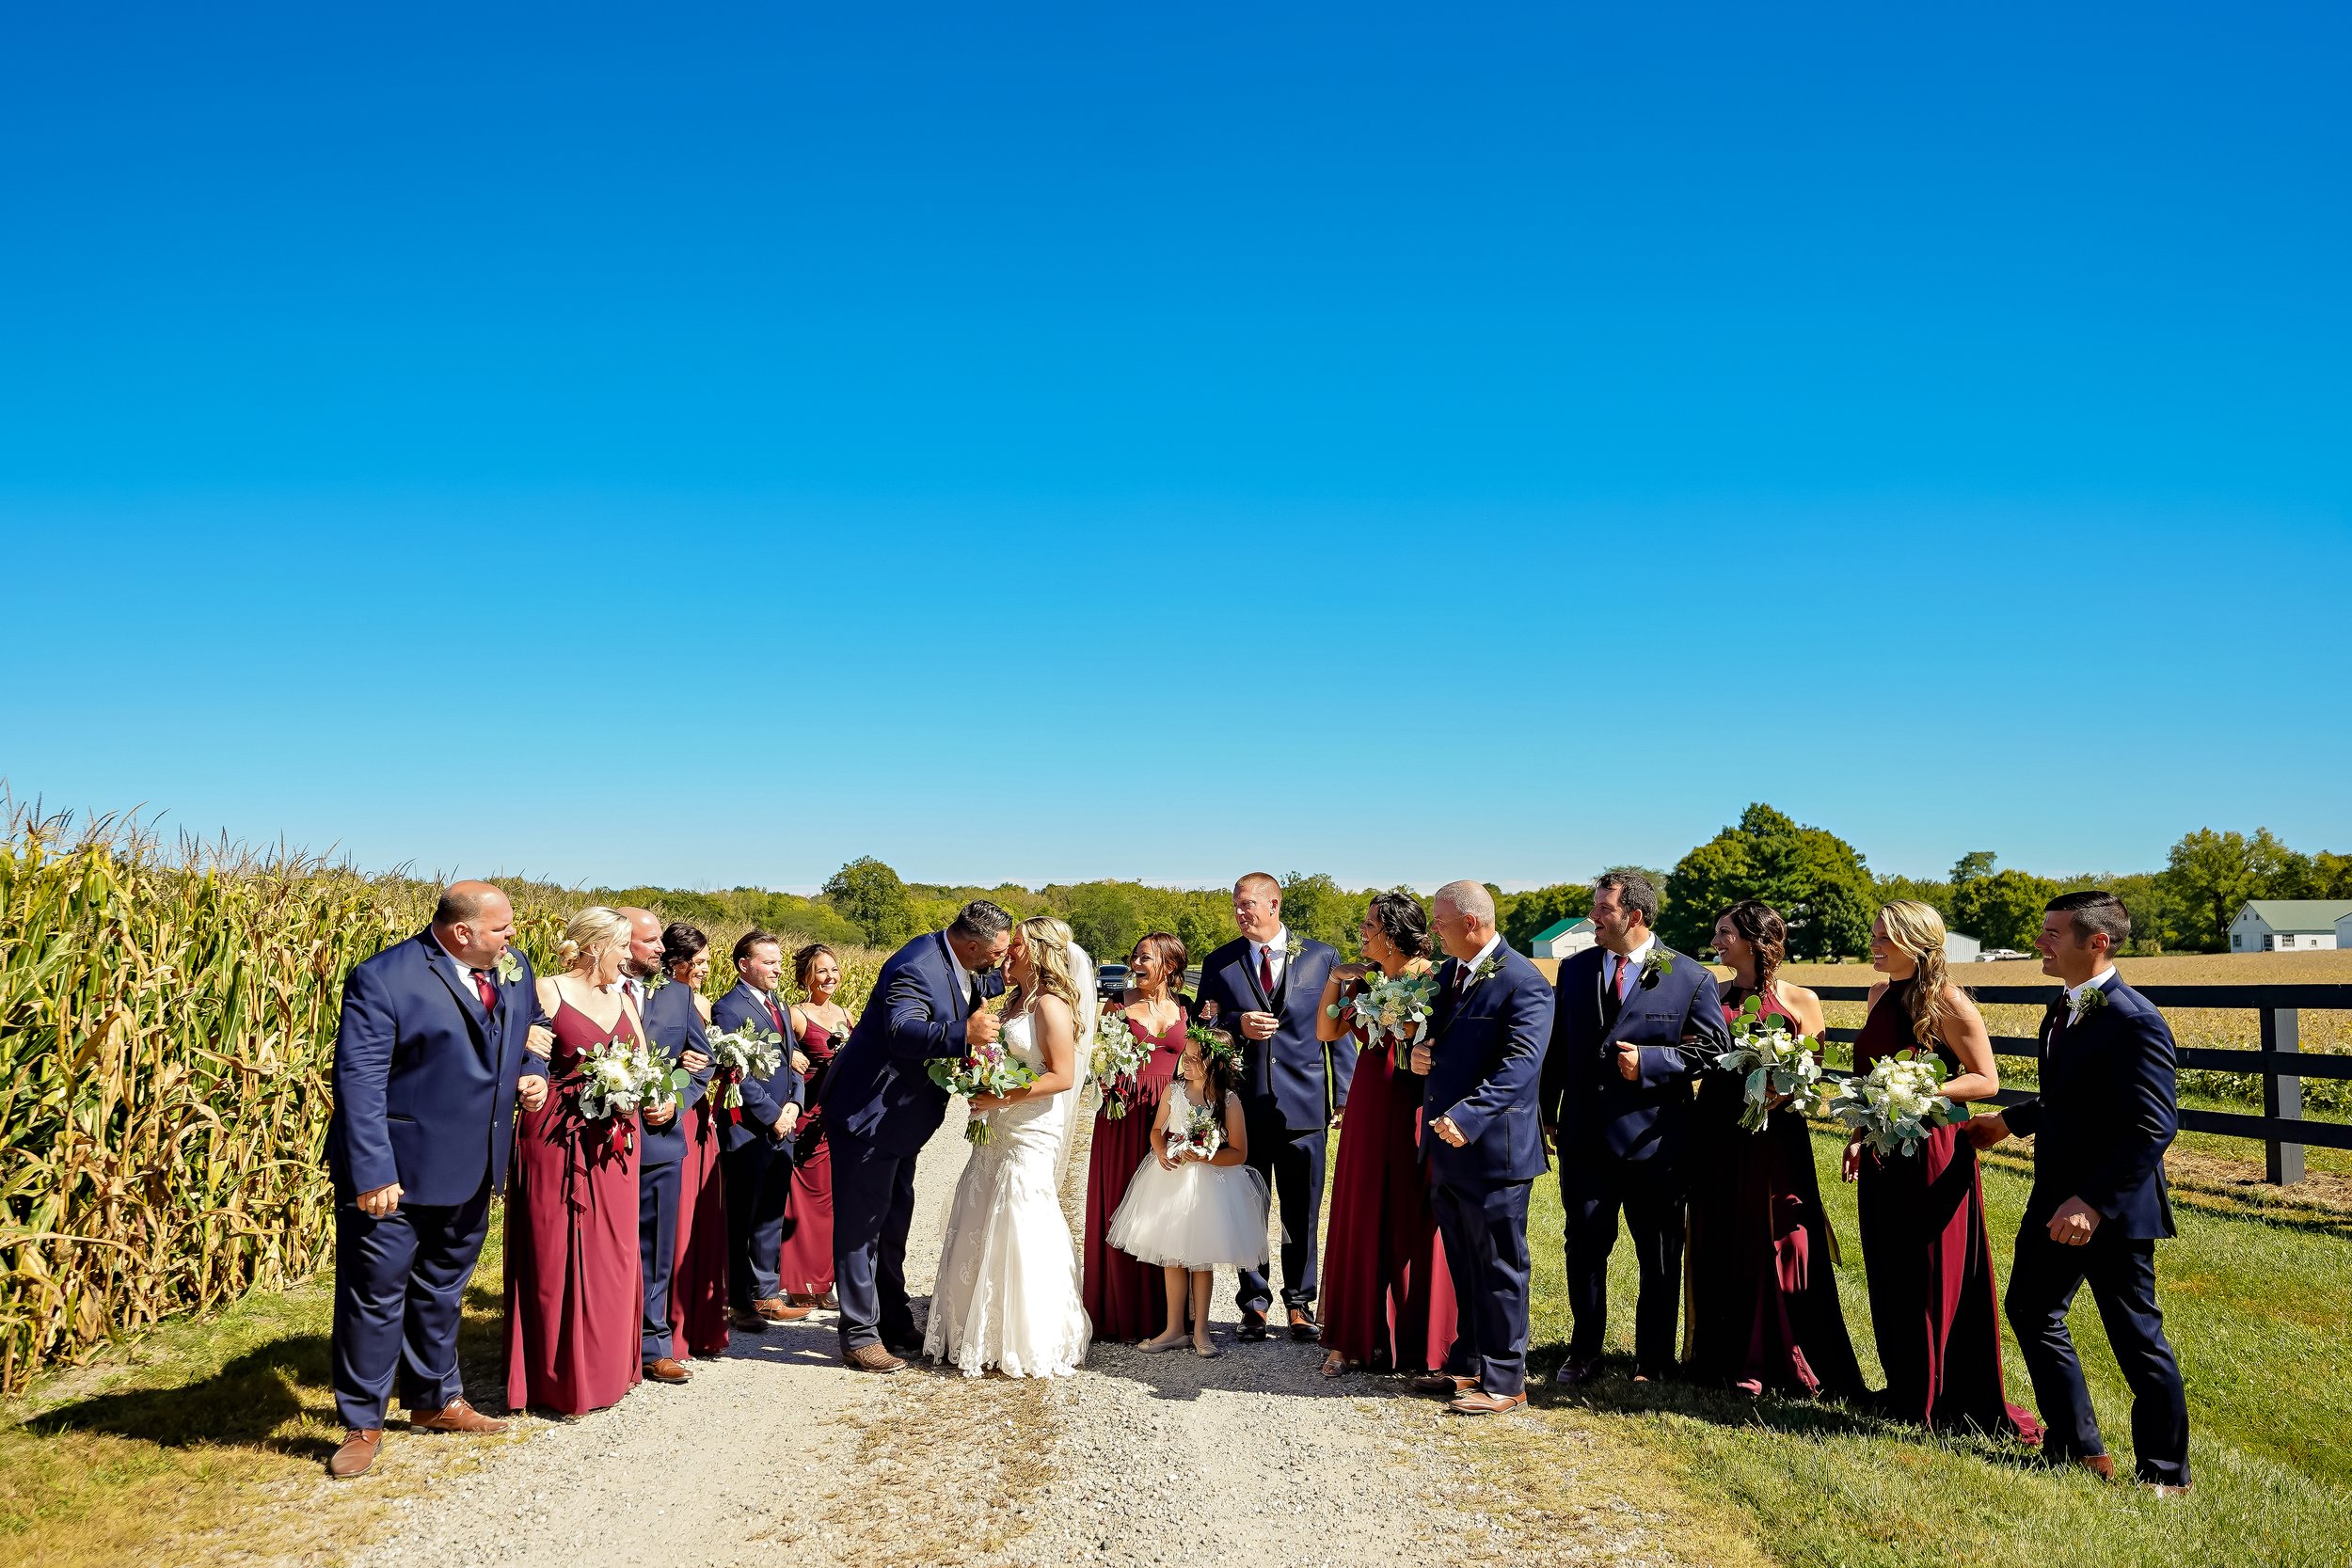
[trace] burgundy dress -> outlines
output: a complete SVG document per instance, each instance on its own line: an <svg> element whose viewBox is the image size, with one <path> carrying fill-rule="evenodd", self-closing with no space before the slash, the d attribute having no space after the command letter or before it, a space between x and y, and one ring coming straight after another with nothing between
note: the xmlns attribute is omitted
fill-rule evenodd
<svg viewBox="0 0 2352 1568"><path fill-rule="evenodd" d="M1695 1375L1757 1394L1766 1390L1857 1398L1866 1390L1841 1310L1834 1270L1835 1243L1822 1203L1810 1136L1803 1114L1786 1107L1773 1111L1763 1129L1752 1132L1739 1125L1745 1103L1744 1076L1711 1070L1700 1079L1692 1123L1687 1254L1691 1291L1691 1358ZM1776 997L1766 993L1762 1011L1796 1023ZM1724 1007L1727 1022L1737 1017L1739 1000L1726 991Z"/></svg>
<svg viewBox="0 0 2352 1568"><path fill-rule="evenodd" d="M613 1038L634 1038L625 1012L608 1031L565 1001L556 1008L548 1098L540 1109L520 1117L505 1217L505 1293L508 1323L507 1399L510 1409L534 1408L573 1416L612 1405L641 1381L643 1296L637 1164L642 1129L635 1113L615 1120L589 1122L580 1116L579 1061L587 1049Z"/></svg>
<svg viewBox="0 0 2352 1568"><path fill-rule="evenodd" d="M780 1290L789 1296L826 1297L834 1284L832 1161L821 1113L822 1082L834 1052L831 1029L811 1020L804 1026L799 1046L810 1060L805 1114L796 1129L795 1153L786 1208L779 1267Z"/></svg>
<svg viewBox="0 0 2352 1568"><path fill-rule="evenodd" d="M1332 1180L1329 1217L1322 1267L1322 1345L1366 1368L1417 1372L1443 1367L1456 1334L1456 1304L1419 1150L1423 1080L1394 1066L1388 1044L1360 1051L1344 1110Z"/></svg>
<svg viewBox="0 0 2352 1568"><path fill-rule="evenodd" d="M717 1355L728 1348L728 1242L723 1188L719 1161L721 1118L706 1090L704 1098L683 1112L687 1149L682 1164L675 1259L670 1295L670 1320L674 1332L674 1355Z"/></svg>
<svg viewBox="0 0 2352 1568"><path fill-rule="evenodd" d="M1151 1132L1159 1100L1173 1076L1185 1041L1184 1019L1179 1017L1160 1035L1148 1034L1130 1017L1129 1029L1154 1048L1138 1068L1138 1089L1127 1112L1115 1119L1099 1107L1092 1126L1082 1263L1082 1303L1097 1338L1135 1341L1157 1337L1168 1323L1164 1270L1109 1246L1104 1235L1135 1173L1152 1154Z"/></svg>
<svg viewBox="0 0 2352 1568"><path fill-rule="evenodd" d="M2041 1430L2033 1416L2005 1400L1998 1296L1986 1228L1976 1151L1952 1125L1935 1131L1909 1155L1862 1156L1858 1178L1858 1215L1876 1342L1888 1382L1883 1403L1895 1418L1946 1430L1967 1425L2037 1443ZM1877 1059L1913 1050L1914 1037L1907 1002L1910 981L1892 983L1869 1013L1854 1047L1856 1071L1866 1072ZM1939 1043L1935 1051L1947 1077L1958 1070L1957 1058Z"/></svg>

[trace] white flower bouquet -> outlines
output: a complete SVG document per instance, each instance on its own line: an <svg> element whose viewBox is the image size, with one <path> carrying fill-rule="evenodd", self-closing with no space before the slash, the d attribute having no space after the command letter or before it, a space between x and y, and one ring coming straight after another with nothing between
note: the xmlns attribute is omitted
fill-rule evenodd
<svg viewBox="0 0 2352 1568"><path fill-rule="evenodd" d="M1758 998L1750 997L1732 1022L1733 1048L1715 1056L1715 1068L1745 1077L1744 1102L1739 1124L1751 1132L1766 1126L1774 1099L1803 1100L1823 1075L1819 1062L1819 1039L1791 1030L1785 1015L1765 1016Z"/></svg>
<svg viewBox="0 0 2352 1568"><path fill-rule="evenodd" d="M982 1094L1003 1095L1035 1081L1037 1074L1010 1056L1001 1041L970 1047L961 1058L932 1058L927 1071L934 1083L951 1093L968 1098ZM966 1141L977 1147L993 1141L993 1129L983 1114L971 1117L966 1129Z"/></svg>
<svg viewBox="0 0 2352 1568"><path fill-rule="evenodd" d="M1166 1137L1170 1160L1182 1161L1188 1154L1205 1162L1213 1158L1222 1147L1224 1141L1221 1118L1216 1111L1206 1107L1194 1107L1183 1128L1170 1130Z"/></svg>
<svg viewBox="0 0 2352 1568"><path fill-rule="evenodd" d="M580 1110L584 1120L611 1123L611 1142L616 1152L632 1147L627 1117L674 1102L690 1076L639 1042L615 1038L594 1046L580 1057Z"/></svg>
<svg viewBox="0 0 2352 1568"><path fill-rule="evenodd" d="M776 1033L749 1027L735 1031L710 1030L707 1035L707 1050L713 1062L714 1083L720 1085L713 1102L733 1120L742 1105L740 1085L746 1076L764 1082L772 1077L782 1064L782 1038Z"/></svg>
<svg viewBox="0 0 2352 1568"><path fill-rule="evenodd" d="M1434 971L1386 976L1375 971L1366 973L1366 984L1353 998L1327 1008L1327 1016L1348 1022L1358 1033L1360 1050L1385 1044L1394 1047L1408 1045L1422 1030L1433 1010L1438 988Z"/></svg>
<svg viewBox="0 0 2352 1568"><path fill-rule="evenodd" d="M1102 1093L1104 1114L1110 1119L1121 1119L1140 1098L1140 1070L1152 1049L1131 1024L1124 1009L1113 1009L1103 1016L1089 1050L1089 1074Z"/></svg>
<svg viewBox="0 0 2352 1568"><path fill-rule="evenodd" d="M1908 1054L1880 1058L1866 1075L1847 1077L1835 1094L1824 1099L1820 1111L1859 1133L1874 1153L1912 1155L1931 1132L1964 1117L1964 1107L1937 1094L1942 1068L1934 1058L1915 1051Z"/></svg>

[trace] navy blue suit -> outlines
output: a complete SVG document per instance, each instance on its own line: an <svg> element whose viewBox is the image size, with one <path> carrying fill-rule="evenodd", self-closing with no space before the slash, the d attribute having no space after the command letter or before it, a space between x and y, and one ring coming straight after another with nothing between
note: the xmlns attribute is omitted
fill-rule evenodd
<svg viewBox="0 0 2352 1568"><path fill-rule="evenodd" d="M2000 1113L2012 1134L2034 1137L2035 1178L2019 1235L2005 1308L2029 1369L2045 1431L2044 1454L2074 1459L2106 1451L2065 1319L2086 1277L2133 1397L2132 1421L2137 1473L2145 1481L2187 1485L2187 1419L2184 1384L2155 1301L2154 1241L2175 1235L2161 1159L2177 1131L2174 1038L2160 1011L2116 975L2104 985L2106 1003L2071 1024L2063 1003L2054 1004L2042 1024L2038 1058L2040 1095ZM2078 1247L2051 1241L2047 1227L2058 1207L2078 1197L2102 1216L2090 1243Z"/></svg>
<svg viewBox="0 0 2352 1568"><path fill-rule="evenodd" d="M1436 1212L1459 1307L1457 1333L1444 1370L1454 1375L1474 1377L1490 1395L1513 1396L1524 1391L1531 1264L1526 1230L1530 1189L1549 1164L1537 1116L1541 1073L1555 1008L1551 989L1531 960L1504 945L1497 945L1494 974L1472 981L1464 963L1451 958L1438 971L1439 994L1431 1020L1430 1071L1423 1085L1422 1154L1428 1166ZM1467 1142L1456 1149L1428 1129L1440 1117L1450 1117Z"/></svg>
<svg viewBox="0 0 2352 1568"><path fill-rule="evenodd" d="M792 1069L789 1008L743 981L713 1003L713 1025L723 1032L751 1031L774 1035L782 1041L782 1060L775 1073L765 1082L747 1076L739 1085L742 1102L733 1120L720 1120L721 1172L724 1183L729 1241L729 1292L731 1307L748 1313L756 1302L780 1296L780 1253L790 1179L792 1140L777 1132L785 1105L802 1103L802 1080Z"/></svg>
<svg viewBox="0 0 2352 1568"><path fill-rule="evenodd" d="M1685 1148L1689 1134L1694 1081L1730 1043L1715 978L1697 959L1656 946L1669 971L1640 970L1624 998L1604 982L1604 949L1593 947L1565 959L1559 969L1553 1028L1542 1076L1543 1119L1555 1128L1565 1224L1566 1277L1573 1320L1569 1359L1585 1363L1598 1358L1605 1339L1607 1261L1616 1242L1620 1208L1639 1262L1635 1359L1637 1370L1656 1375L1675 1364L1684 1238ZM1616 1047L1624 1041L1639 1046L1639 1078L1629 1081L1619 1071Z"/></svg>
<svg viewBox="0 0 2352 1568"><path fill-rule="evenodd" d="M1266 1180L1277 1200L1282 1229L1283 1303L1290 1308L1306 1307L1315 1300L1318 1284L1318 1235L1330 1112L1344 1105L1357 1061L1353 1041L1321 1042L1316 1037L1322 991L1339 955L1327 943L1300 938L1298 955L1287 958L1273 998L1261 987L1252 942L1239 938L1213 951L1202 964L1195 1016L1205 1016L1214 1006L1216 1026L1230 1032L1243 1051L1239 1093L1244 1105L1249 1164ZM1272 1305L1272 1287L1263 1271L1239 1270L1237 1303L1245 1312L1263 1316ZM1279 1019L1276 1032L1265 1041L1248 1040L1238 1025L1238 1015L1249 1011L1272 1012Z"/></svg>
<svg viewBox="0 0 2352 1568"><path fill-rule="evenodd" d="M710 1074L707 1067L680 1094L676 1113L660 1128L643 1118L639 1157L641 1258L644 1284L643 1357L647 1363L675 1354L669 1316L670 1291L675 1269L688 1108L703 1100ZM675 1066L687 1049L707 1052L706 1033L691 987L670 982L650 992L644 1002L643 1016L648 1040Z"/></svg>
<svg viewBox="0 0 2352 1568"><path fill-rule="evenodd" d="M884 963L856 1024L831 1064L826 1082L825 1114L833 1159L837 1331L844 1353L865 1344L909 1345L917 1340L905 1287L904 1252L912 1218L916 1154L944 1121L951 1096L929 1078L930 1061L962 1056L975 990L982 999L1002 990L994 973L962 986L944 932L916 937Z"/></svg>
<svg viewBox="0 0 2352 1568"><path fill-rule="evenodd" d="M485 1239L491 1196L504 1181L512 1149L516 1083L524 1076L545 1076L545 1067L524 1048L538 1014L532 973L517 948L518 977L496 986L497 1006L485 1012L479 993L428 929L357 965L345 979L331 1076L334 1105L327 1135L327 1163L337 1206L332 1361L338 1416L352 1430L381 1429L397 1375L401 1400L413 1412L435 1412L464 1394L456 1362L461 1297ZM373 1218L357 1207L357 1196L395 1182L404 1190L393 1213Z"/></svg>

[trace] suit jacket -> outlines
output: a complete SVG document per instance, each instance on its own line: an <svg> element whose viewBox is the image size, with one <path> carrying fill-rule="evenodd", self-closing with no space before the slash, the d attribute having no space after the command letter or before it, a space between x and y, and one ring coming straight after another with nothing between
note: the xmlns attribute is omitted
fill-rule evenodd
<svg viewBox="0 0 2352 1568"><path fill-rule="evenodd" d="M1645 972L1614 1014L1603 992L1603 948L1592 947L1565 960L1559 969L1552 1033L1545 1062L1542 1095L1546 1120L1557 1128L1562 1162L1597 1157L1678 1162L1686 1141L1695 1079L1730 1045L1716 980L1699 961L1659 945L1653 950L1672 960L1669 974ZM1616 1046L1628 1040L1639 1046L1640 1076L1629 1082L1617 1069Z"/></svg>
<svg viewBox="0 0 2352 1568"><path fill-rule="evenodd" d="M2042 1026L2038 1054L2039 1096L2001 1111L2012 1134L2034 1136L2035 1177L2024 1222L2026 1228L2045 1227L2052 1212L2068 1198L2080 1197L2128 1239L2153 1239L2176 1234L2161 1157L2178 1130L2174 1037L2159 1010L2116 974L2105 987L2106 1003L2070 1025L2062 1004L2054 1005Z"/></svg>
<svg viewBox="0 0 2352 1568"><path fill-rule="evenodd" d="M516 1084L524 1076L545 1076L545 1066L524 1050L530 1028L540 1020L533 974L519 947L512 950L521 968L517 978L497 984L498 1007L485 1016L479 995L463 983L429 927L361 962L346 976L330 1076L333 1102L326 1143L330 1179L339 1203L397 1180L405 1204L453 1206L472 1198L487 1178L494 1187L503 1184L513 1145Z"/></svg>
<svg viewBox="0 0 2352 1568"><path fill-rule="evenodd" d="M749 1030L778 1036L782 1042L781 1062L773 1075L765 1082L747 1076L739 1086L742 1101L738 1118L719 1124L723 1150L735 1150L755 1139L772 1139L785 1104L802 1104L803 1098L802 1079L792 1069L789 1008L776 1001L774 1009L785 1017L785 1027L780 1031L768 1007L772 998L739 979L737 986L714 1002L712 1024L723 1032Z"/></svg>
<svg viewBox="0 0 2352 1568"><path fill-rule="evenodd" d="M1315 1038L1322 990L1338 958L1336 950L1324 942L1301 938L1298 956L1287 959L1276 997L1268 998L1260 987L1250 942L1240 938L1213 951L1201 965L1201 982L1194 1006L1196 1018L1213 1002L1216 1006L1216 1026L1229 1031L1242 1047L1241 1094L1247 1111L1259 1119L1278 1112L1285 1128L1300 1131L1327 1127L1332 1110L1345 1105L1358 1056L1351 1039L1326 1043ZM1280 1020L1274 1035L1264 1041L1248 1040L1240 1031L1236 1016L1245 1011L1272 1011Z"/></svg>
<svg viewBox="0 0 2352 1568"><path fill-rule="evenodd" d="M707 1053L707 1035L700 1013L694 1004L692 988L673 982L652 990L644 1003L643 1017L649 1043L675 1066L689 1048ZM712 1070L706 1067L679 1095L678 1112L664 1128L644 1123L640 1166L654 1167L682 1161L686 1148L685 1131L688 1109L704 1098Z"/></svg>
<svg viewBox="0 0 2352 1568"><path fill-rule="evenodd" d="M889 1154L910 1154L920 1148L945 1118L950 1096L929 1078L930 1060L961 1058L966 1048L965 1026L971 1013L968 994L957 984L955 960L941 931L915 938L885 961L849 1039L834 1058L827 1077L825 1112L828 1124ZM982 997L1001 993L1002 977L994 973L979 978Z"/></svg>
<svg viewBox="0 0 2352 1568"><path fill-rule="evenodd" d="M1531 960L1505 945L1495 950L1501 967L1455 995L1468 966L1451 958L1438 971L1439 992L1431 1018L1431 1065L1423 1088L1422 1152L1434 1180L1457 1190L1485 1191L1534 1179L1549 1166L1538 1119L1539 1088L1547 1044L1553 1035L1553 990ZM1456 1149L1427 1129L1439 1116L1450 1117L1468 1141Z"/></svg>

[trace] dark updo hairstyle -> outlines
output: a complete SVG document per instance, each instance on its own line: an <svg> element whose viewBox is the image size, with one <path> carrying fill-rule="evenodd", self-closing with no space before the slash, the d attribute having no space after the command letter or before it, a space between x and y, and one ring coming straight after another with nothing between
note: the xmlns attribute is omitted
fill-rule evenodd
<svg viewBox="0 0 2352 1568"><path fill-rule="evenodd" d="M679 966L690 963L708 946L708 940L702 930L686 922L674 922L665 927L662 936L661 964L665 974L674 974Z"/></svg>
<svg viewBox="0 0 2352 1568"><path fill-rule="evenodd" d="M1755 994L1772 998L1774 975L1786 958L1787 927L1784 917L1771 906L1759 900L1752 898L1737 901L1722 911L1718 920L1728 919L1739 935L1749 942L1755 951L1757 983Z"/></svg>
<svg viewBox="0 0 2352 1568"><path fill-rule="evenodd" d="M823 942L813 942L793 953L793 973L795 985L806 995L809 991L809 979L818 959L826 957L832 958L839 964L839 955L830 945Z"/></svg>
<svg viewBox="0 0 2352 1568"><path fill-rule="evenodd" d="M1370 902L1370 915L1387 940L1409 959L1428 957L1433 949L1427 915L1418 898L1407 892L1391 891L1376 894Z"/></svg>

